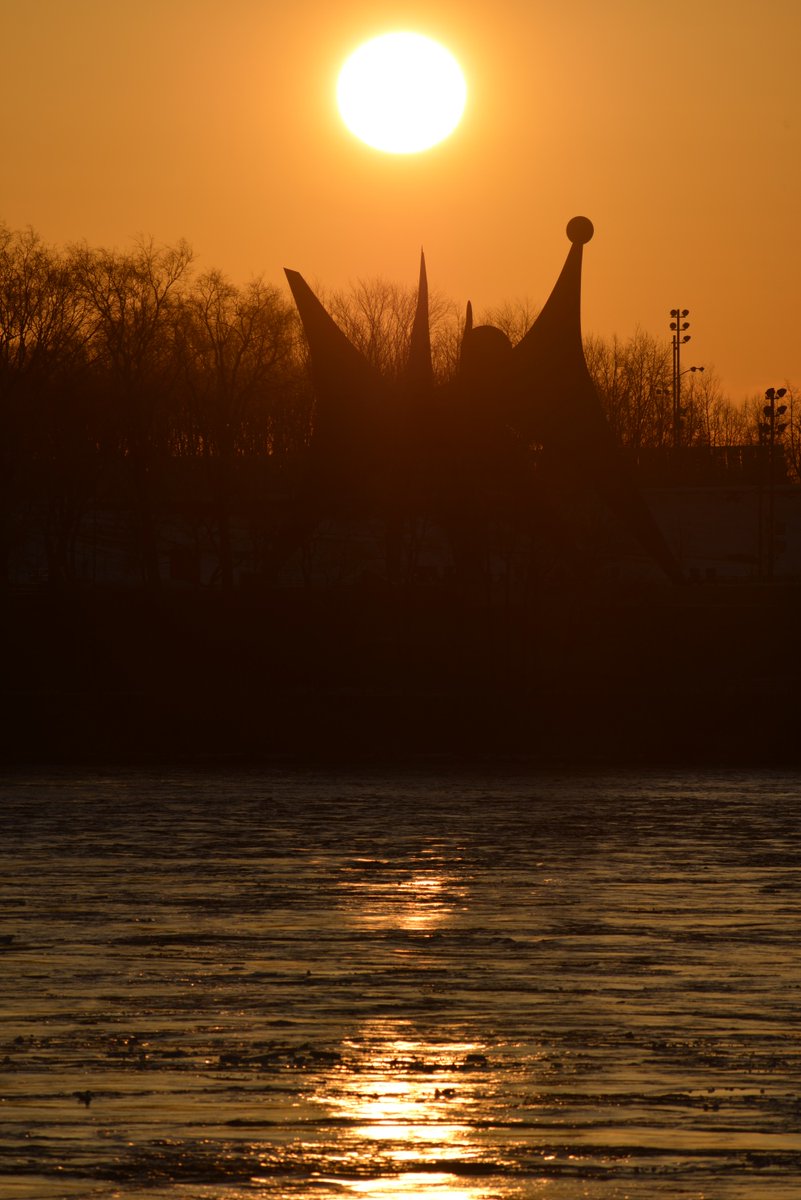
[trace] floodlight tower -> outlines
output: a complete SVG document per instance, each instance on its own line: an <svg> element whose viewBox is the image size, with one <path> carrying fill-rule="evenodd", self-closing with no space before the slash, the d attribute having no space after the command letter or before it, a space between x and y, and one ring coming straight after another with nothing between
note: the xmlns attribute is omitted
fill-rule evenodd
<svg viewBox="0 0 801 1200"><path fill-rule="evenodd" d="M767 578L772 580L774 572L775 547L775 453L777 440L787 427L788 422L780 419L787 413L787 405L779 403L786 394L787 389L769 387L765 392L766 403L763 408L763 418L759 424L760 445L767 447L768 457L768 504L767 539ZM760 569L762 569L764 553L764 534L760 527Z"/></svg>
<svg viewBox="0 0 801 1200"><path fill-rule="evenodd" d="M673 362L673 447L679 447L681 440L681 414L680 393L681 389L680 352L681 346L690 340L690 335L684 332L689 328L689 322L685 319L689 314L689 309L670 309L671 322Z"/></svg>

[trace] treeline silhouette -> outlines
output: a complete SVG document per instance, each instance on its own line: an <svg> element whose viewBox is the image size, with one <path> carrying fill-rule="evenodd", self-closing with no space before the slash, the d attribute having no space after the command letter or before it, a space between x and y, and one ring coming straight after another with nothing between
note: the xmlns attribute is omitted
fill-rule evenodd
<svg viewBox="0 0 801 1200"><path fill-rule="evenodd" d="M161 579L164 524L170 514L180 514L188 538L214 547L218 565L213 581L228 590L235 582L234 525L245 532L256 568L290 516L314 426L314 396L306 347L295 310L286 291L258 279L238 287L217 270L197 272L187 243L163 246L142 238L125 252L81 245L60 249L46 245L36 233L0 227L0 578L8 582L31 543L42 547L47 581L64 583L77 577L76 547L87 522L100 511L116 513L116 529L144 584L157 585ZM627 341L587 338L586 357L617 441L631 453L669 447L673 438L670 346L639 330ZM416 291L375 279L325 297L326 305L352 342L387 376L399 375L407 357ZM755 442L758 408L739 408L727 400L713 371L688 377L683 394L683 445L717 447ZM454 303L434 293L430 305L433 364L438 379L445 382L457 370L463 315ZM482 315L516 340L530 324L535 312L524 303L506 305ZM788 447L797 444L794 425L787 436Z"/></svg>
<svg viewBox="0 0 801 1200"><path fill-rule="evenodd" d="M243 542L253 571L268 561L304 487L315 426L315 401L306 346L289 293L259 280L237 287L217 271L197 272L189 247L141 240L124 252L81 245L54 250L31 231L0 230L0 578L19 581L27 554L36 560L28 576L55 586L3 589L4 720L0 756L22 762L240 755L370 755L524 753L549 761L781 761L796 754L791 722L801 651L801 623L786 620L795 593L667 589L589 589L591 547L572 586L541 587L543 554L565 544L559 535L528 545L535 587L491 598L459 586L330 588L235 587ZM640 331L627 341L587 339L586 354L617 440L632 454L672 452L670 347ZM385 375L400 375L406 362L416 292L375 280L324 299L346 334ZM740 410L726 400L711 372L686 377L682 439L687 448L757 442L761 401ZM81 557L95 525L107 521L127 569L116 582L142 581L150 587L80 587L93 577ZM433 362L441 383L457 371L464 315L446 298L430 302ZM483 454L479 501L500 516L536 501L537 488L522 490ZM217 570L184 578L193 587L159 588L171 539L174 547L201 545ZM493 529L493 551L501 557L548 522L534 515ZM511 303L481 316L518 339L535 315L530 305ZM797 431L792 423L784 438L792 448ZM341 539L343 561L354 550Z"/></svg>

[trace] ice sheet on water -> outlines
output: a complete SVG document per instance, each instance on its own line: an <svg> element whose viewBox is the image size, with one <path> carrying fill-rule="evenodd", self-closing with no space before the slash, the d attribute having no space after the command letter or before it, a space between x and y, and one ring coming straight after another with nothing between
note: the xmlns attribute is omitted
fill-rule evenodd
<svg viewBox="0 0 801 1200"><path fill-rule="evenodd" d="M801 871L799 781L784 775L561 776L414 774L404 776L172 772L19 777L0 794L0 1087L4 1128L0 1166L13 1196L130 1195L145 1186L149 1196L275 1196L420 1194L467 1198L528 1196L533 1180L546 1180L555 1200L581 1194L606 1200L697 1192L725 1179L730 1199L791 1196L801 1167L798 1150Z"/></svg>

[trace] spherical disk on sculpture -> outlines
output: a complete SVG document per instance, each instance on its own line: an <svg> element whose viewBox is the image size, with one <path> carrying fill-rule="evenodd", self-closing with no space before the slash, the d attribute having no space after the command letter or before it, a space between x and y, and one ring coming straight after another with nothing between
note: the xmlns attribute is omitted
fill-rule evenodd
<svg viewBox="0 0 801 1200"><path fill-rule="evenodd" d="M585 244L590 241L594 233L594 228L592 222L587 218L583 216L576 216L569 221L566 230L568 238L573 244Z"/></svg>

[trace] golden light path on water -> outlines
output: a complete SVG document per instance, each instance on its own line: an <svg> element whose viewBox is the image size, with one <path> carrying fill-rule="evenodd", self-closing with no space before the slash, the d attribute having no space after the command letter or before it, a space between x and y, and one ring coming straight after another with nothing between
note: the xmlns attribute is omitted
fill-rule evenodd
<svg viewBox="0 0 801 1200"><path fill-rule="evenodd" d="M702 1200L794 1200L798 1193L801 981L801 778L776 775L503 779L338 777L181 773L104 778L42 777L0 792L0 1112L3 1118L3 1187L11 1200L136 1200L312 1200L408 1200Z"/></svg>
<svg viewBox="0 0 801 1200"><path fill-rule="evenodd" d="M371 881L367 889L363 883L342 883L343 891L357 893L351 896L352 919L355 924L374 929L400 928L407 931L432 932L446 922L458 904L465 905L467 898L466 888L455 874L448 875L421 872L408 879L394 880L387 882Z"/></svg>
<svg viewBox="0 0 801 1200"><path fill-rule="evenodd" d="M454 1178L444 1170L415 1173L414 1164L425 1166L435 1152L438 1163L444 1166L451 1160L462 1163L469 1157L467 1143L471 1132L469 1123L458 1121L459 1108L471 1105L468 1099L457 1100L455 1089L445 1085L435 1087L430 1076L412 1075L398 1079L398 1064L409 1064L410 1073L415 1064L463 1058L476 1049L469 1044L433 1045L399 1036L385 1040L382 1058L373 1059L372 1068L367 1074L350 1081L336 1094L322 1099L334 1117L344 1120L349 1128L349 1136L354 1136L373 1146L385 1170L396 1167L403 1175L394 1179L354 1179L347 1184L359 1196L385 1196L390 1189L393 1195L426 1194L456 1198L475 1196L475 1192L455 1187ZM389 1031L375 1026L364 1030L364 1040L386 1038Z"/></svg>
<svg viewBox="0 0 801 1200"><path fill-rule="evenodd" d="M475 1042L428 1043L414 1036L412 1022L391 1023L375 1021L367 1023L344 1048L355 1054L365 1045L375 1046L367 1072L349 1078L335 1094L319 1098L333 1116L347 1124L349 1134L375 1146L386 1165L396 1164L403 1172L399 1178L353 1179L346 1184L356 1197L382 1198L412 1195L447 1200L481 1200L482 1192L458 1186L447 1171L414 1171L414 1164L425 1165L435 1151L438 1162L464 1162L469 1156L470 1122L458 1120L459 1111L471 1102L449 1082L464 1064L485 1062L484 1047ZM393 928L415 933L432 933L445 925L456 907L467 904L467 890L456 874L421 870L409 878L384 882L342 882L343 891L350 894L346 907L354 924L370 931ZM360 865L369 868L372 861L363 859Z"/></svg>

